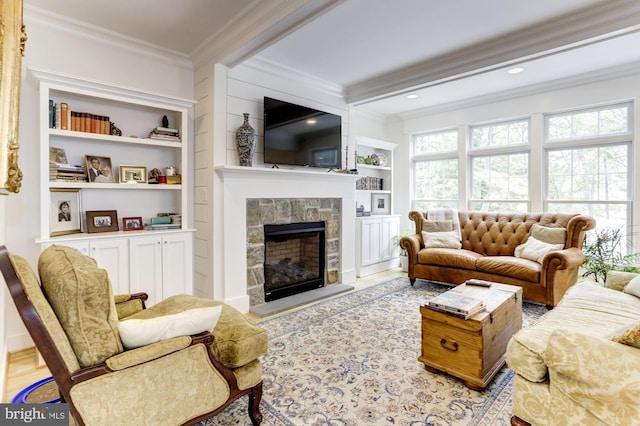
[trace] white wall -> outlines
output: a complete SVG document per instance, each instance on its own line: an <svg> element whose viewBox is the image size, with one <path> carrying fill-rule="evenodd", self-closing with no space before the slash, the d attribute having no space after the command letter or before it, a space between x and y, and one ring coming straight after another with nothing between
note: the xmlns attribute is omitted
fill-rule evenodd
<svg viewBox="0 0 640 426"><path fill-rule="evenodd" d="M184 57L145 45L139 45L113 34L106 34L69 21L61 17L43 13L38 9L25 5L24 18L28 37L23 65L23 74L21 104L19 165L24 175L21 192L6 198L6 244L10 251L21 254L36 268L40 249L35 240L39 235L40 211L47 211L49 206L39 206L39 174L48 170L38 171L39 141L39 132L37 127L38 99L37 87L25 79L28 66L87 79L101 81L152 92L190 99L194 97L194 80L191 62ZM7 351L15 351L32 345L11 301L6 300L6 335L8 342Z"/></svg>
<svg viewBox="0 0 640 426"><path fill-rule="evenodd" d="M396 150L394 158L396 162L396 182L407 182L406 187L396 189L394 195L397 212L404 216L403 211L409 211L410 207L411 189L409 183L411 178L410 147L411 134L426 131L456 128L463 125L528 116L536 114L540 117L542 113L559 111L621 101L635 100L636 125L639 123L640 71L628 71L619 75L579 82L560 88L545 90L509 97L502 94L499 100L486 99L485 101L440 111L434 110L428 112L407 114L399 122L388 122L386 129L387 137L395 141L405 141ZM633 164L640 164L640 150L637 145L640 140L639 124L635 130L635 145L633 163L630 168L635 174L631 180L637 183L640 179L640 172ZM640 223L640 206L637 205L633 214L633 221L638 231ZM635 185L633 200L640 200L640 185ZM540 174L543 170L534 170L529 172ZM540 142L532 140L533 144Z"/></svg>

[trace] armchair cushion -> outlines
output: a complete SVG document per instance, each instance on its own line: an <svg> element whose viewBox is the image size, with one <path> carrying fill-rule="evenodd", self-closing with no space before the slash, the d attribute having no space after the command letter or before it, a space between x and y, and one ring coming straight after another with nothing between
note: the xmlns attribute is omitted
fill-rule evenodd
<svg viewBox="0 0 640 426"><path fill-rule="evenodd" d="M121 339L124 347L130 349L148 345L157 342L170 339L174 337L194 335L206 331L212 331L217 323L221 312L222 306L190 309L179 313L145 319L140 319L136 318L120 321L118 325Z"/></svg>
<svg viewBox="0 0 640 426"><path fill-rule="evenodd" d="M138 348L126 351L122 353L113 356L105 361L106 365L112 370L117 371L150 361L183 349L191 345L192 339L188 336L179 336L170 339L157 342Z"/></svg>
<svg viewBox="0 0 640 426"><path fill-rule="evenodd" d="M43 251L39 259L38 267L44 292L67 336L81 366L87 367L104 362L108 358L123 351L117 327L118 318L107 272L97 266L95 260L70 247L53 245Z"/></svg>

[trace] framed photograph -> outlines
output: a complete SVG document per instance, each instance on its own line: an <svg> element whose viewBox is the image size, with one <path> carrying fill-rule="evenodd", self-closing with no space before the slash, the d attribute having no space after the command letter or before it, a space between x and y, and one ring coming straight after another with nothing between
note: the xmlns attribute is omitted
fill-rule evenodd
<svg viewBox="0 0 640 426"><path fill-rule="evenodd" d="M89 155L85 156L87 174L89 182L98 183L115 183L110 157L104 157Z"/></svg>
<svg viewBox="0 0 640 426"><path fill-rule="evenodd" d="M119 229L118 225L117 212L116 210L104 210L100 211L86 211L87 232L90 233L105 232L118 231Z"/></svg>
<svg viewBox="0 0 640 426"><path fill-rule="evenodd" d="M371 210L372 214L382 214L386 215L391 214L390 197L391 199L390 193L371 193Z"/></svg>
<svg viewBox="0 0 640 426"><path fill-rule="evenodd" d="M126 231L142 230L143 229L143 225L142 218L140 217L127 217L122 219L123 221L123 230Z"/></svg>
<svg viewBox="0 0 640 426"><path fill-rule="evenodd" d="M82 222L81 217L81 202L80 189L72 189L50 188L50 235L51 237L82 232L81 226Z"/></svg>
<svg viewBox="0 0 640 426"><path fill-rule="evenodd" d="M147 168L146 166L130 165L119 165L119 173L120 183L140 183L144 184L148 183Z"/></svg>

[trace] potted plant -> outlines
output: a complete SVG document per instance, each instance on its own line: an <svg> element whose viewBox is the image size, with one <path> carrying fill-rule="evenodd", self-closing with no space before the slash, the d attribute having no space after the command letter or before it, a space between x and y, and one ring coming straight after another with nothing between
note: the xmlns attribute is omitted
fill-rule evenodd
<svg viewBox="0 0 640 426"><path fill-rule="evenodd" d="M616 270L640 273L640 253L635 253L625 254L624 242L621 228L614 229L608 228L602 228L586 235L583 250L585 257L583 267L585 271L583 276L586 277L592 276L598 283L604 283L609 270Z"/></svg>
<svg viewBox="0 0 640 426"><path fill-rule="evenodd" d="M409 231L405 231L400 234L396 235L392 237L394 243L399 249L399 256L401 260L402 271L408 271L408 254L406 250L400 246L400 242L403 237L409 235Z"/></svg>

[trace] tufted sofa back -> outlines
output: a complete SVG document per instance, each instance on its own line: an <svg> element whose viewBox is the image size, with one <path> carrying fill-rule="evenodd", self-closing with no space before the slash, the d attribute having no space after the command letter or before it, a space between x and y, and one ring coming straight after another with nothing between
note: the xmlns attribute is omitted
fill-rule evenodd
<svg viewBox="0 0 640 426"><path fill-rule="evenodd" d="M482 212L463 212L458 212L462 236L462 248L476 252L480 254L491 256L513 256L516 247L526 241L531 232L531 227L535 224L552 228L567 228L567 237L565 248L573 247L582 248L584 237L583 229L585 221L592 221L590 217L577 214L561 213L504 213ZM412 211L409 216L415 222L417 235L421 235L423 222L426 216L426 212Z"/></svg>

